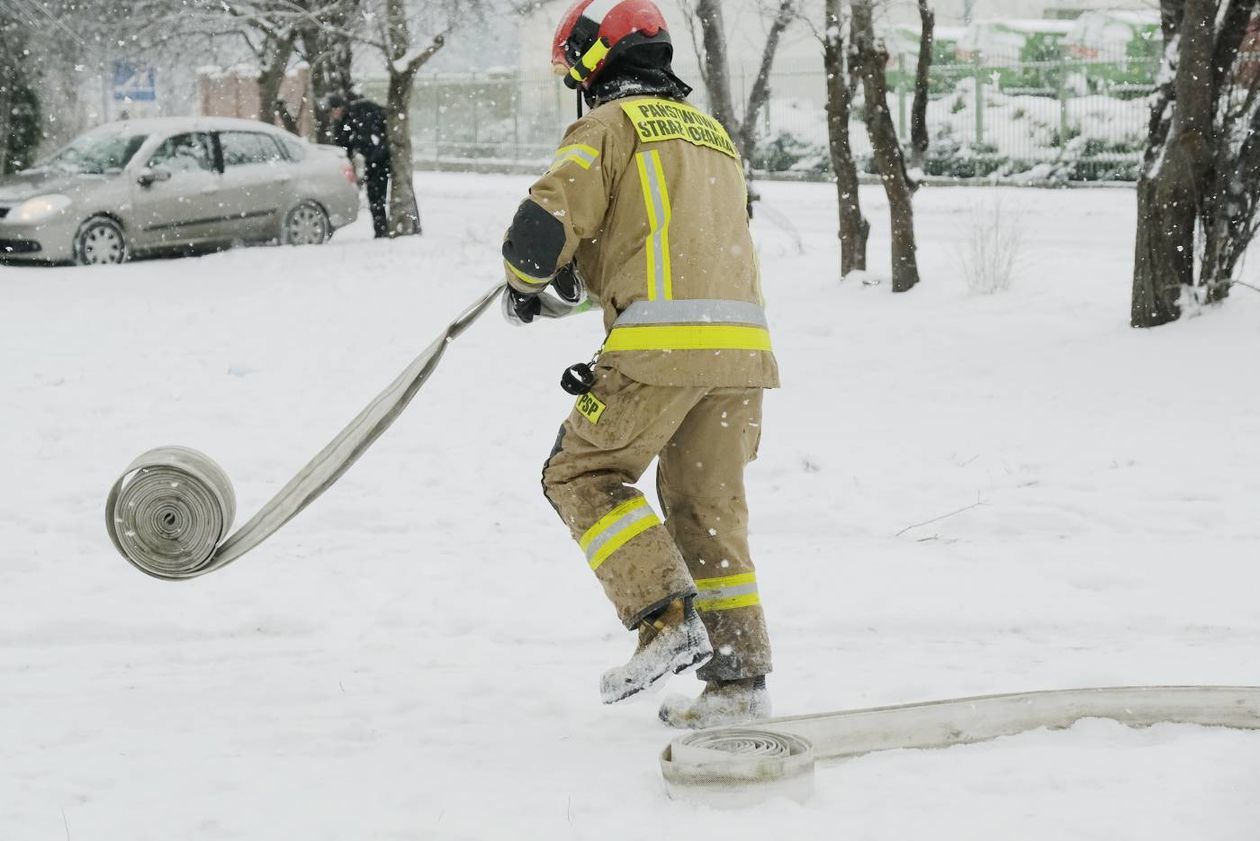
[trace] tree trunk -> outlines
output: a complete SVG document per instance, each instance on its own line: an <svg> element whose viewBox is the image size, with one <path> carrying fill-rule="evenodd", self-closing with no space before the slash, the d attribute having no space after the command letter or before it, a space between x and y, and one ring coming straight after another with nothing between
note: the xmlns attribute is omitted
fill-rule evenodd
<svg viewBox="0 0 1260 841"><path fill-rule="evenodd" d="M277 99L274 106L273 113L274 119L278 125L293 134L299 135L302 133L298 118L294 117L288 108L286 103L281 99Z"/></svg>
<svg viewBox="0 0 1260 841"><path fill-rule="evenodd" d="M1260 108L1252 113L1249 129L1234 159L1222 162L1218 170L1218 187L1224 199L1217 203L1213 234L1208 236L1203 261L1203 275L1220 280L1213 286L1217 290L1213 299L1222 299L1227 296L1231 279L1255 236L1260 208ZM1223 146L1223 139L1232 135L1221 132L1217 142ZM1260 85L1260 78L1252 84Z"/></svg>
<svg viewBox="0 0 1260 841"><path fill-rule="evenodd" d="M17 87L17 75L13 60L17 55L8 53L5 42L0 40L0 76L0 175L8 174L9 145L14 97Z"/></svg>
<svg viewBox="0 0 1260 841"><path fill-rule="evenodd" d="M1254 106L1259 80L1251 78L1246 97L1236 97L1237 59L1251 18L1257 6L1257 0L1230 0L1220 23L1220 33L1212 57L1212 102L1225 102L1219 128L1212 132L1212 184L1203 202L1202 221L1205 235L1199 282L1204 287L1208 302L1219 302L1228 296L1235 270L1253 235L1254 204L1253 197L1258 187L1260 142L1260 110L1254 111L1246 130L1239 132L1239 120L1246 120L1249 105ZM1241 134L1244 140L1235 147L1235 138Z"/></svg>
<svg viewBox="0 0 1260 841"><path fill-rule="evenodd" d="M416 70L408 68L404 73L390 71L387 106L387 120L391 170L390 174L389 229L391 237L419 234L421 230L417 201L414 190L411 134L409 116L412 91Z"/></svg>
<svg viewBox="0 0 1260 841"><path fill-rule="evenodd" d="M418 207L414 190L410 111L414 79L419 69L442 48L445 42L442 35L436 36L429 47L413 56L408 52L409 38L406 22L406 10L402 0L388 0L386 7L390 52L385 56L389 73L389 83L387 103L387 129L390 151L391 171L390 175L389 228L391 237L420 234L421 230Z"/></svg>
<svg viewBox="0 0 1260 841"><path fill-rule="evenodd" d="M0 11L0 176L10 172L10 148L16 127L13 112L20 92L25 86L25 76L21 62L25 40L21 23L6 11Z"/></svg>
<svg viewBox="0 0 1260 841"><path fill-rule="evenodd" d="M1171 85L1166 85L1155 106L1151 135L1138 183L1138 217L1131 308L1131 326L1154 327L1178 319L1181 313L1179 301L1183 290L1195 287L1195 236L1212 178L1212 138L1214 111L1212 60L1215 47L1216 0L1164 0L1166 19L1171 5L1180 6L1179 36L1170 43L1177 46L1176 69Z"/></svg>
<svg viewBox="0 0 1260 841"><path fill-rule="evenodd" d="M933 56L935 15L926 0L919 0L919 11L921 22L921 32L911 113L911 162L913 167L920 170L924 168L930 140L927 125L926 113L929 93L929 72Z"/></svg>
<svg viewBox="0 0 1260 841"><path fill-rule="evenodd" d="M709 99L709 106L712 116L726 128L731 137L737 141L741 137L740 127L736 119L731 91L725 34L722 17L721 0L698 0L695 13L699 20L702 33L703 53L700 70ZM745 150L741 147L739 151L746 158Z"/></svg>
<svg viewBox="0 0 1260 841"><path fill-rule="evenodd" d="M289 33L285 38L267 38L263 60L258 80L260 101L259 120L271 124L276 124L276 104L287 73L288 65L294 51L295 33Z"/></svg>
<svg viewBox="0 0 1260 841"><path fill-rule="evenodd" d="M892 239L892 288L894 292L906 292L918 283L912 199L916 186L909 178L893 120L887 104L886 68L888 52L875 38L870 0L858 0L852 3L852 28L853 58L850 62L863 81L866 129L873 148L873 156L889 201Z"/></svg>
<svg viewBox="0 0 1260 841"><path fill-rule="evenodd" d="M1135 253L1134 281L1131 305L1131 325L1135 327L1153 327L1175 320L1180 316L1179 299L1182 287L1189 288L1193 282L1193 249L1188 250L1180 243L1193 240L1195 221L1193 198L1180 177L1171 176L1174 166L1167 165L1153 178L1141 177L1137 186L1138 206L1138 226Z"/></svg>
<svg viewBox="0 0 1260 841"><path fill-rule="evenodd" d="M841 244L841 278L847 277L853 271L864 271L866 267L866 249L869 226L860 209L858 174L851 147L849 134L853 91L852 77L845 65L845 57L841 13L841 0L826 0L825 25L823 43L827 90L828 129L831 163L836 182L839 213L839 236Z"/></svg>

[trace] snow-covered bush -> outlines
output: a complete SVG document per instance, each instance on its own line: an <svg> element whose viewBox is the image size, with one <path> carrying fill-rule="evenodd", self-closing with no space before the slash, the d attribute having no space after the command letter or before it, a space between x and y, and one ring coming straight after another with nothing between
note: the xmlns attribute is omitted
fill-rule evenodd
<svg viewBox="0 0 1260 841"><path fill-rule="evenodd" d="M759 139L753 152L752 162L755 169L767 172L792 172L825 173L831 168L828 147L812 143L789 131L779 131L773 136Z"/></svg>
<svg viewBox="0 0 1260 841"><path fill-rule="evenodd" d="M952 178L974 178L987 176L999 170L1006 163L1006 159L1000 156L998 146L991 144L978 144L956 140L949 126L942 126L936 136L932 138L923 168L928 175Z"/></svg>
<svg viewBox="0 0 1260 841"><path fill-rule="evenodd" d="M827 173L830 168L830 158L826 111L820 104L801 99L785 98L773 102L769 111L774 129L758 136L752 153L752 164L755 169L770 172Z"/></svg>
<svg viewBox="0 0 1260 841"><path fill-rule="evenodd" d="M958 258L964 280L972 294L992 294L1008 290L1018 269L1022 242L1022 224L1020 212L998 197L990 197L973 205L964 222L964 229L959 235Z"/></svg>

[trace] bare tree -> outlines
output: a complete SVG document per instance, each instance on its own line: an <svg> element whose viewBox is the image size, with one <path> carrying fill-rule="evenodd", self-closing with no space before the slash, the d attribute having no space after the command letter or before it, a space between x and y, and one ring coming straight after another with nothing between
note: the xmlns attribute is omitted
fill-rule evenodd
<svg viewBox="0 0 1260 841"><path fill-rule="evenodd" d="M299 33L290 14L284 6L265 2L257 5L249 4L239 8L229 3L221 3L206 10L213 17L220 11L240 21L241 27L236 31L258 63L259 110L258 120L274 124L277 119L276 105L295 50L295 45Z"/></svg>
<svg viewBox="0 0 1260 841"><path fill-rule="evenodd" d="M1178 319L1186 302L1217 302L1227 296L1239 263L1260 224L1260 75L1252 64L1239 61L1240 51L1258 0L1161 0L1161 16L1165 45L1163 82L1152 107L1148 142L1138 183L1138 213L1130 323L1136 327L1152 327Z"/></svg>
<svg viewBox="0 0 1260 841"><path fill-rule="evenodd" d="M872 144L874 161L889 201L892 233L892 288L894 292L905 292L917 285L919 278L917 265L912 198L918 184L910 178L887 101L886 68L889 57L886 47L874 34L872 0L852 0L850 65L862 80L864 95L864 114L867 132Z"/></svg>
<svg viewBox="0 0 1260 841"><path fill-rule="evenodd" d="M933 57L935 28L935 15L927 0L917 0L921 26L919 49L917 60L913 102L911 112L911 139L910 150L911 164L914 168L923 169L930 141L926 117L929 89L929 74Z"/></svg>
<svg viewBox="0 0 1260 841"><path fill-rule="evenodd" d="M727 41L721 0L680 0L679 5L686 15L687 24L691 33L712 115L727 129L746 163L750 161L754 151L758 121L770 99L770 75L783 34L800 15L803 0L776 0L768 6L759 7L763 15L769 17L770 23L762 49L757 73L743 109L742 117L737 114L732 93Z"/></svg>
<svg viewBox="0 0 1260 841"><path fill-rule="evenodd" d="M20 94L27 86L25 60L28 29L25 21L5 9L0 8L0 175L10 172L10 140L13 130L15 105Z"/></svg>
<svg viewBox="0 0 1260 841"><path fill-rule="evenodd" d="M852 105L857 80L848 64L843 31L842 0L825 0L823 28L818 34L822 42L826 75L828 130L831 163L836 182L839 216L839 236L841 244L841 276L845 277L853 271L864 271L866 267L866 252L869 224L862 214L859 199L859 179L850 141L850 129Z"/></svg>
<svg viewBox="0 0 1260 841"><path fill-rule="evenodd" d="M445 43L444 35L439 33L426 48L417 51L410 48L410 35L402 0L386 0L387 18L387 42L389 79L387 99L387 120L391 165L391 182L389 212L391 236L418 234L420 230L419 214L414 190L410 112L412 94L416 73Z"/></svg>

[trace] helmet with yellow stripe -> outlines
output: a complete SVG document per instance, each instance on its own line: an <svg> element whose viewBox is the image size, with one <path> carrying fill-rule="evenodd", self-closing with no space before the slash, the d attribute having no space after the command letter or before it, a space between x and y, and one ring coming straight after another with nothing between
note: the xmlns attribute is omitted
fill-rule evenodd
<svg viewBox="0 0 1260 841"><path fill-rule="evenodd" d="M644 44L662 44L668 46L667 59L672 57L672 45L664 17L652 0L578 0L569 9L560 22L553 40L552 64L557 73L563 74L565 83L571 89L588 88L601 72L624 52Z"/></svg>

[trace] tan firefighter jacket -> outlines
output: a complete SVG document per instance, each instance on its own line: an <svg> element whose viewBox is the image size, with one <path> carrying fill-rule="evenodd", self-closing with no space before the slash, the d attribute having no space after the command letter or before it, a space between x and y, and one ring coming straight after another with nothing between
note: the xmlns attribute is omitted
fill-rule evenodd
<svg viewBox="0 0 1260 841"><path fill-rule="evenodd" d="M599 360L641 383L671 386L776 387L780 383L762 303L757 263L746 214L746 188L739 156L721 124L688 104L641 95L617 100L596 108L570 126L548 172L534 184L514 219L503 246L510 285L524 293L542 291L558 269L575 259L592 297L602 304L607 335Z"/></svg>

